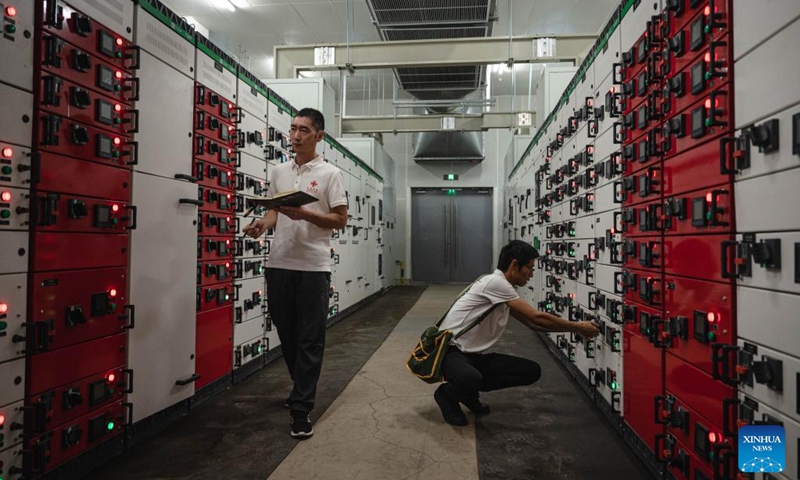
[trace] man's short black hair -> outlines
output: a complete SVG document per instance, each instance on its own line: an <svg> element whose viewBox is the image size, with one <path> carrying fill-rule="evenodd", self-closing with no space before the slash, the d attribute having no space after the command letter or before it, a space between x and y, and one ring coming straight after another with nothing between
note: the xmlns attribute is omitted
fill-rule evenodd
<svg viewBox="0 0 800 480"><path fill-rule="evenodd" d="M515 258L520 266L529 264L530 261L539 257L539 254L533 246L526 242L518 240L512 240L502 248L500 253L497 268L501 271L505 272L509 267L512 262Z"/></svg>
<svg viewBox="0 0 800 480"><path fill-rule="evenodd" d="M323 114L319 111L315 109L311 108L302 108L296 115L296 117L303 117L311 119L312 124L317 131L325 131L325 120Z"/></svg>

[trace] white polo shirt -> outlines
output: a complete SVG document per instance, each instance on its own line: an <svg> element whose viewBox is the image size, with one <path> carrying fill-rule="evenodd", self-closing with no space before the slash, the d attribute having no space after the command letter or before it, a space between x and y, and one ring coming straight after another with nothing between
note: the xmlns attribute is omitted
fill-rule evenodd
<svg viewBox="0 0 800 480"><path fill-rule="evenodd" d="M300 271L308 271L331 272L330 242L332 229L322 228L303 220L293 220L283 214L279 214L266 268L276 268ZM304 191L318 198L317 202L307 204L303 208L316 212L326 214L334 207L348 204L341 174L338 168L325 162L322 156L318 155L311 161L299 167L295 161L283 163L271 169L269 186L265 195L271 196L284 191L293 190Z"/></svg>
<svg viewBox="0 0 800 480"><path fill-rule="evenodd" d="M440 326L440 330L452 330L455 335L465 328L495 304L499 304L483 321L456 340L452 340L451 344L456 345L462 352L471 353L479 353L489 349L499 340L507 325L510 309L505 303L519 298L515 289L500 270L496 269L491 275L486 275L477 282L456 302L448 313Z"/></svg>

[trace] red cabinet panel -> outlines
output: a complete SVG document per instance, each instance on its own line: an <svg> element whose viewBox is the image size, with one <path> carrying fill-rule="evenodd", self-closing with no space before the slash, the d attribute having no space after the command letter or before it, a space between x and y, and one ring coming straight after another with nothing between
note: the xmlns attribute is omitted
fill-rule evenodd
<svg viewBox="0 0 800 480"><path fill-rule="evenodd" d="M196 359L196 370L200 377L195 384L198 389L231 372L232 368L233 334L233 310L229 307L225 307L197 314Z"/></svg>
<svg viewBox="0 0 800 480"><path fill-rule="evenodd" d="M120 334L71 346L48 352L34 355L29 358L29 370L27 391L29 396L33 396L96 374L112 370L125 365L126 359L126 334Z"/></svg>
<svg viewBox="0 0 800 480"><path fill-rule="evenodd" d="M40 232L35 234L33 243L34 251L33 270L37 272L61 270L100 268L118 266L124 266L128 264L128 235L112 235L77 233L48 233Z"/></svg>
<svg viewBox="0 0 800 480"><path fill-rule="evenodd" d="M53 350L89 340L123 332L126 327L133 325L135 319L133 309L126 308L127 277L126 268L107 268L109 269L83 270L33 274L32 279L32 320L34 324L28 331L28 344L32 351Z"/></svg>

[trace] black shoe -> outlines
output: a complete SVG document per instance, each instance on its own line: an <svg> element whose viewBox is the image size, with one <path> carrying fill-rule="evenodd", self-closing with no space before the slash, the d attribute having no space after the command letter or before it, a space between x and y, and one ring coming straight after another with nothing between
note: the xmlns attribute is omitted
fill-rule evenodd
<svg viewBox="0 0 800 480"><path fill-rule="evenodd" d="M469 399L465 400L461 400L461 403L467 407L471 411L475 414L486 414L490 413L490 409L489 405L485 404L480 401L478 397L476 397Z"/></svg>
<svg viewBox="0 0 800 480"><path fill-rule="evenodd" d="M456 426L464 426L468 425L468 420L456 401L451 400L443 390L444 384L437 388L434 394L434 398L442 413L444 420L449 424Z"/></svg>
<svg viewBox="0 0 800 480"><path fill-rule="evenodd" d="M297 411L292 411L290 416L291 436L297 438L307 438L313 436L313 430L309 415L305 412Z"/></svg>

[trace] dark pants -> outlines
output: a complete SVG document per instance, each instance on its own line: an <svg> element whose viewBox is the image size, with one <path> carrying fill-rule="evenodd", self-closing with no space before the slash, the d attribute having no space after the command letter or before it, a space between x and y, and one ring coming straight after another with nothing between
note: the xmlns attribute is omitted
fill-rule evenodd
<svg viewBox="0 0 800 480"><path fill-rule="evenodd" d="M325 344L326 321L328 316L330 272L306 272L267 268L266 273L268 304L269 311L280 338L282 354L295 385L288 399L290 409L309 413L314 407L317 384L320 375Z"/></svg>
<svg viewBox="0 0 800 480"><path fill-rule="evenodd" d="M517 386L531 385L541 377L541 368L539 364L531 360L498 353L463 353L455 347L450 346L441 367L446 383L443 388L446 394L454 400L462 401L477 398L480 392L485 392Z"/></svg>

